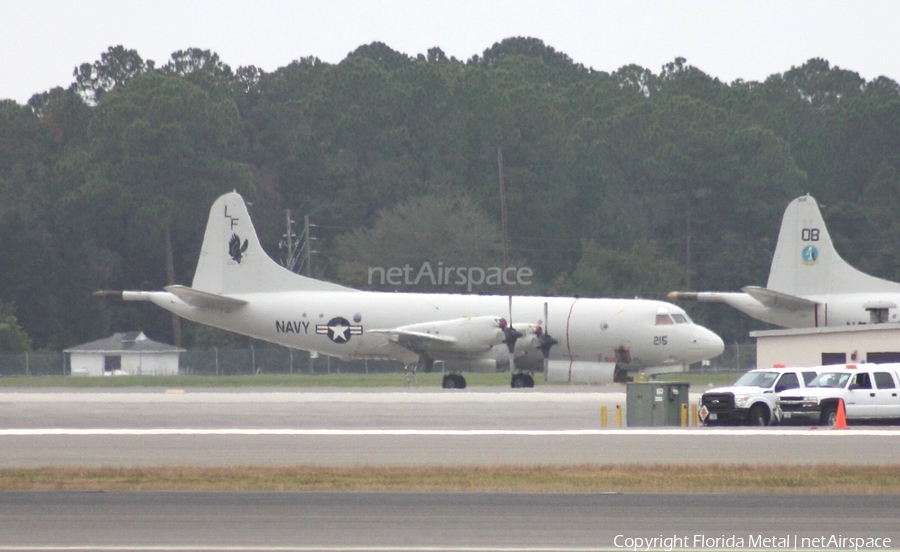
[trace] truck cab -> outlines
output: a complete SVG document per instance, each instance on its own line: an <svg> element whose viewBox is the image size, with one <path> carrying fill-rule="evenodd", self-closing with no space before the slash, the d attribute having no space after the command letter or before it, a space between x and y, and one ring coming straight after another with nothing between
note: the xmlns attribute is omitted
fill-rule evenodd
<svg viewBox="0 0 900 552"><path fill-rule="evenodd" d="M753 369L744 374L731 386L709 390L702 395L700 408L698 414L702 425L737 423L764 426L781 421L780 412L777 408L777 393L794 389L803 388L817 377L818 372L816 368L788 368L777 366L770 369Z"/></svg>
<svg viewBox="0 0 900 552"><path fill-rule="evenodd" d="M779 393L777 404L785 419L804 419L824 425L835 425L839 402L844 402L846 420L877 419L900 419L900 364L870 364L822 367L818 376L801 392L794 390Z"/></svg>

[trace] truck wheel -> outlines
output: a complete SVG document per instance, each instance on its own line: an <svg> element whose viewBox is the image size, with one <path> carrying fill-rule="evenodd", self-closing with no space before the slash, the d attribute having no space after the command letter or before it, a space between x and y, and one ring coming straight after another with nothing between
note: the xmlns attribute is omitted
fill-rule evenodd
<svg viewBox="0 0 900 552"><path fill-rule="evenodd" d="M828 426L834 426L836 421L837 405L829 405L822 408L820 419L820 424Z"/></svg>
<svg viewBox="0 0 900 552"><path fill-rule="evenodd" d="M756 404L751 409L749 415L749 424L755 426L767 426L769 423L769 413L767 408L762 404Z"/></svg>

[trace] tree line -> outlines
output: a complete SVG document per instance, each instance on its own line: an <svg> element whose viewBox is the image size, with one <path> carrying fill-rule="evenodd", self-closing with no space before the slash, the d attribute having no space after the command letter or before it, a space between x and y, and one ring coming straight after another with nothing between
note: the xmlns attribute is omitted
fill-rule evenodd
<svg viewBox="0 0 900 552"><path fill-rule="evenodd" d="M661 298L672 289L735 290L748 284L764 285L783 210L792 198L808 192L818 199L840 254L863 271L900 281L900 234L897 227L900 180L900 87L886 76L869 81L818 58L761 81L723 83L677 57L657 72L632 64L610 73L587 68L535 38L510 38L465 61L446 56L438 47L411 57L378 42L361 46L336 65L305 57L269 73L250 65L233 69L213 52L196 48L178 51L162 66L122 46L110 47L98 60L75 67L72 84L36 94L26 103L0 102L0 350L61 348L124 330L142 329L155 339L201 345L238 339L191 323L180 329L163 311L139 304L109 304L91 299L93 289L159 289L171 283L190 284L210 205L217 195L236 188L250 202L255 224L266 249L278 259L287 209L314 222L314 276L370 289L390 289L366 280L367 266L501 266L499 171L505 182L511 264L532 270L532 284L515 292ZM689 305L695 318L733 343L762 324L721 305ZM465 291L426 282L407 291ZM506 293L504 288L484 286L478 291Z"/></svg>

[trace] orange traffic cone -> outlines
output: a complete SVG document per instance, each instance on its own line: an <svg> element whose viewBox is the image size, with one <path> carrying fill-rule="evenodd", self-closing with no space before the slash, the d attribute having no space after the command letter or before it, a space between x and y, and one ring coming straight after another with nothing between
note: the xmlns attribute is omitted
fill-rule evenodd
<svg viewBox="0 0 900 552"><path fill-rule="evenodd" d="M833 429L846 429L848 428L845 415L844 402L841 398L838 404L836 415L835 422Z"/></svg>

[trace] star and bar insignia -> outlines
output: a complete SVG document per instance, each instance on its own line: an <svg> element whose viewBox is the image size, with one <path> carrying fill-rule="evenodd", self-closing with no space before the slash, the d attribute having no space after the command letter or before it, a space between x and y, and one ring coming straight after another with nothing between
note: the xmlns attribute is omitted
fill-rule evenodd
<svg viewBox="0 0 900 552"><path fill-rule="evenodd" d="M363 325L351 325L348 320L342 317L337 317L332 319L326 324L316 325L316 334L327 335L329 339L336 343L347 343L353 335L363 335Z"/></svg>

